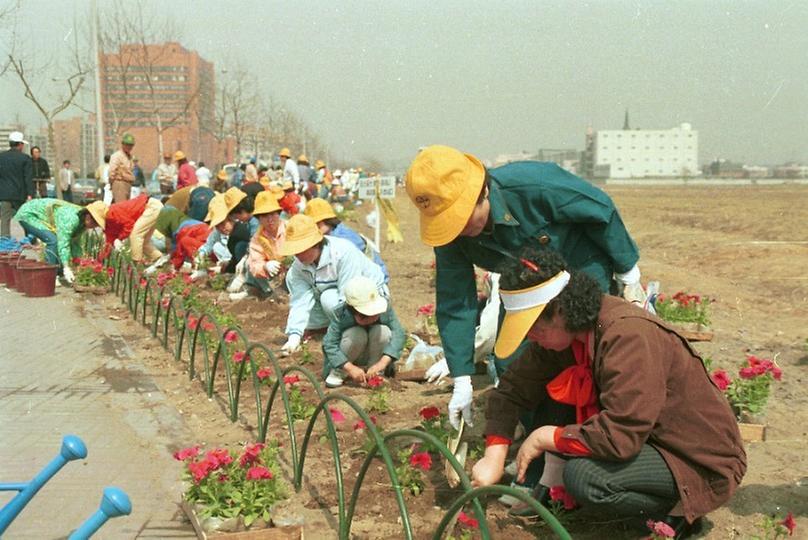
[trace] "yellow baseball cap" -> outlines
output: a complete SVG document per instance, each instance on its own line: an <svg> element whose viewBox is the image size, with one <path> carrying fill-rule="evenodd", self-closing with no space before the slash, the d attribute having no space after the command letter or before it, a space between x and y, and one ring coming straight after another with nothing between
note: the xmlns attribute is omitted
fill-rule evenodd
<svg viewBox="0 0 808 540"><path fill-rule="evenodd" d="M272 192L265 190L257 194L255 200L253 215L267 214L274 212L279 212L282 210L278 203L278 200Z"/></svg>
<svg viewBox="0 0 808 540"><path fill-rule="evenodd" d="M296 255L314 246L323 240L323 235L319 230L315 221L303 214L297 214L289 219L286 225L284 242L279 250L281 256L285 256Z"/></svg>
<svg viewBox="0 0 808 540"><path fill-rule="evenodd" d="M501 328L494 347L494 353L499 358L506 358L514 353L550 301L560 294L569 281L571 275L565 271L561 271L548 280L524 289L514 290L505 290L501 288L499 292L505 312Z"/></svg>
<svg viewBox="0 0 808 540"><path fill-rule="evenodd" d="M224 194L216 194L211 200L209 204L208 213L205 219L208 223L212 229L226 220L228 215L228 209L226 204Z"/></svg>
<svg viewBox="0 0 808 540"><path fill-rule="evenodd" d="M433 145L420 152L412 162L406 174L406 192L420 212L420 233L422 241L429 246L435 247L447 244L454 240L465 227L475 207L485 179L485 168L476 157L447 146Z"/></svg>
<svg viewBox="0 0 808 540"><path fill-rule="evenodd" d="M86 208L100 228L105 229L105 220L108 209L107 205L102 201L94 201L86 206Z"/></svg>
<svg viewBox="0 0 808 540"><path fill-rule="evenodd" d="M232 211L243 199L247 197L247 194L236 187L232 187L225 191L224 195L224 199L228 212Z"/></svg>
<svg viewBox="0 0 808 540"><path fill-rule="evenodd" d="M318 198L314 198L307 203L303 213L312 218L315 222L319 222L328 219L336 218L337 217L333 209L329 203L323 199Z"/></svg>

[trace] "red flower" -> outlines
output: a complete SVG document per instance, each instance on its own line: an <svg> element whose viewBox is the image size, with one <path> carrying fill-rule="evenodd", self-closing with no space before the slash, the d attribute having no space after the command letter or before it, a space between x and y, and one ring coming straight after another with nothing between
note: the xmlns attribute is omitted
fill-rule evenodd
<svg viewBox="0 0 808 540"><path fill-rule="evenodd" d="M194 480L197 484L207 477L209 473L217 468L213 462L207 458L197 462L192 462L188 464L188 469Z"/></svg>
<svg viewBox="0 0 808 540"><path fill-rule="evenodd" d="M731 380L726 371L718 369L714 371L711 376L711 378L714 383L721 391L725 391L729 386L731 384Z"/></svg>
<svg viewBox="0 0 808 540"><path fill-rule="evenodd" d="M181 294L183 297L187 297L190 293L191 292L191 288L189 287L187 287L182 290Z"/></svg>
<svg viewBox="0 0 808 540"><path fill-rule="evenodd" d="M431 316L435 314L435 304L426 304L419 307L417 311L417 316Z"/></svg>
<svg viewBox="0 0 808 540"><path fill-rule="evenodd" d="M665 538L675 538L675 533L674 529L667 524L661 521L647 520L646 525L651 531L654 535Z"/></svg>
<svg viewBox="0 0 808 540"><path fill-rule="evenodd" d="M374 375L374 376L368 379L367 381L367 385L372 388L376 388L380 387L385 383L384 378L378 375Z"/></svg>
<svg viewBox="0 0 808 540"><path fill-rule="evenodd" d="M744 379L752 379L758 376L758 372L757 374L754 367L745 367L739 370L739 376Z"/></svg>
<svg viewBox="0 0 808 540"><path fill-rule="evenodd" d="M256 466L249 469L246 475L246 480L255 480L272 479L273 477L271 471L264 467L260 466Z"/></svg>
<svg viewBox="0 0 808 540"><path fill-rule="evenodd" d="M194 330L197 328L198 324L198 319L192 316L188 318L188 327L190 330Z"/></svg>
<svg viewBox="0 0 808 540"><path fill-rule="evenodd" d="M166 297L161 302L161 304L164 309L168 309L168 308L170 304L170 298Z"/></svg>
<svg viewBox="0 0 808 540"><path fill-rule="evenodd" d="M342 412L335 408L329 408L329 410L332 420L339 423L344 422L346 418Z"/></svg>
<svg viewBox="0 0 808 540"><path fill-rule="evenodd" d="M364 421L360 419L355 423L353 427L354 431L358 431L366 429L367 425Z"/></svg>
<svg viewBox="0 0 808 540"><path fill-rule="evenodd" d="M71 260L71 261L74 266L80 264L80 259L77 257L73 257Z"/></svg>
<svg viewBox="0 0 808 540"><path fill-rule="evenodd" d="M437 407L433 406L429 406L421 409L419 413L423 420L427 421L440 416L440 411Z"/></svg>
<svg viewBox="0 0 808 540"><path fill-rule="evenodd" d="M431 468L432 460L431 455L427 452L419 452L411 455L409 461L411 466L427 471Z"/></svg>
<svg viewBox="0 0 808 540"><path fill-rule="evenodd" d="M238 364L243 362L249 358L246 354L245 351L238 351L233 354L232 360L233 362Z"/></svg>
<svg viewBox="0 0 808 540"><path fill-rule="evenodd" d="M227 343L234 343L238 338L238 333L235 331L231 330L226 333L224 337L224 341Z"/></svg>
<svg viewBox="0 0 808 540"><path fill-rule="evenodd" d="M254 444L249 444L245 446L244 451L240 457L239 462L240 466L243 467L255 464L260 463L260 452L264 449L265 445L262 443L258 443Z"/></svg>
<svg viewBox="0 0 808 540"><path fill-rule="evenodd" d="M271 377L273 372L272 372L271 368L265 367L260 369L259 369L256 374L257 378L261 380L267 379Z"/></svg>
<svg viewBox="0 0 808 540"><path fill-rule="evenodd" d="M232 463L233 459L229 452L225 449L213 449L206 453L205 459L210 461L214 465L214 469L218 469L222 466Z"/></svg>
<svg viewBox="0 0 808 540"><path fill-rule="evenodd" d="M183 274L183 282L187 285L188 285L192 284L193 280L192 280L190 275L188 274Z"/></svg>
<svg viewBox="0 0 808 540"><path fill-rule="evenodd" d="M792 536L794 531L796 528L796 522L792 512L788 512L787 516L780 524L787 529L789 533L789 536Z"/></svg>
<svg viewBox="0 0 808 540"><path fill-rule="evenodd" d="M199 453L199 449L198 445L193 447L186 448L178 451L173 454L174 459L181 461L185 461L191 458L196 457Z"/></svg>
<svg viewBox="0 0 808 540"><path fill-rule="evenodd" d="M108 268L107 269L107 273L109 277L112 277L114 274L114 268L110 267Z"/></svg>
<svg viewBox="0 0 808 540"><path fill-rule="evenodd" d="M139 281L140 288L145 288L147 285L147 281L145 278L141 278Z"/></svg>
<svg viewBox="0 0 808 540"><path fill-rule="evenodd" d="M775 366L774 365L771 369L772 376L773 376L775 380L780 381L782 377L782 371L779 367Z"/></svg>
<svg viewBox="0 0 808 540"><path fill-rule="evenodd" d="M204 331L209 332L215 329L215 328L214 324L208 321L205 321L202 327Z"/></svg>
<svg viewBox="0 0 808 540"><path fill-rule="evenodd" d="M295 374L296 375L290 375L284 376L283 380L284 384L291 385L293 385L301 381L299 376Z"/></svg>
<svg viewBox="0 0 808 540"><path fill-rule="evenodd" d="M571 510L577 507L577 503L573 497L568 493L563 485L559 485L550 488L549 493L550 497L552 501L559 501L563 503L563 507L567 510Z"/></svg>
<svg viewBox="0 0 808 540"><path fill-rule="evenodd" d="M471 517L467 514L461 510L458 517L458 522L464 526L467 527L476 529L479 528L479 521L476 519Z"/></svg>

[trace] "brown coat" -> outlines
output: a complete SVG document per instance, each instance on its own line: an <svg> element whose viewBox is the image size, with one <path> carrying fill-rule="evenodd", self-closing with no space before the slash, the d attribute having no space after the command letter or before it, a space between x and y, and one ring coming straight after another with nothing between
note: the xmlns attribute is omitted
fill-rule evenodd
<svg viewBox="0 0 808 540"><path fill-rule="evenodd" d="M604 296L593 343L594 351L593 372L600 412L582 423L566 426L562 435L581 441L591 450L591 458L613 461L623 461L635 456L646 442L658 450L668 465L677 483L681 501L672 512L691 521L726 503L739 484L746 470L746 456L735 418L721 391L713 384L698 355L683 338L664 322L643 310L616 297ZM513 438L519 410L534 410L547 396L545 385L561 371L575 362L570 351L557 352L545 350L534 344L504 375L499 386L489 394L486 433Z"/></svg>

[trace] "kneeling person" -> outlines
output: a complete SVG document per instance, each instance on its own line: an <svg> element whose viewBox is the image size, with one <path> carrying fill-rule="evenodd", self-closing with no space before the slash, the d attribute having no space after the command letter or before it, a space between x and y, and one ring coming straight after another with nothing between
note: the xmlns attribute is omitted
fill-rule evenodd
<svg viewBox="0 0 808 540"><path fill-rule="evenodd" d="M345 303L336 310L336 321L332 321L323 340L323 348L325 360L323 372L327 386L332 388L341 386L346 375L359 384L376 375L392 373L392 364L400 357L406 338L404 330L399 322L390 302L378 292L378 287L375 281L363 276L356 276L348 282L345 289ZM368 366L366 371L359 365Z"/></svg>

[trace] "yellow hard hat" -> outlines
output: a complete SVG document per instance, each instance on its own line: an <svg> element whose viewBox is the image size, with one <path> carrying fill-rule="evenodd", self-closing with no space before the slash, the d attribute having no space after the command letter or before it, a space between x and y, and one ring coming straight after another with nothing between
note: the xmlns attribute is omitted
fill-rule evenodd
<svg viewBox="0 0 808 540"><path fill-rule="evenodd" d="M209 222L210 227L213 228L227 219L228 211L224 195L222 194L216 194L210 201L208 209L208 213L204 221Z"/></svg>
<svg viewBox="0 0 808 540"><path fill-rule="evenodd" d="M291 155L289 148L284 147L279 153L279 156L289 158Z"/></svg>
<svg viewBox="0 0 808 540"><path fill-rule="evenodd" d="M179 150L174 153L173 157L174 161L178 161L182 160L186 158L186 156L183 151Z"/></svg>
<svg viewBox="0 0 808 540"><path fill-rule="evenodd" d="M253 215L267 214L274 212L279 212L282 210L278 203L277 197L270 191L263 191L256 194Z"/></svg>
<svg viewBox="0 0 808 540"><path fill-rule="evenodd" d="M236 187L231 187L223 194L226 206L228 212L232 211L243 199L247 197L247 194Z"/></svg>
<svg viewBox="0 0 808 540"><path fill-rule="evenodd" d="M300 154L297 159L298 163L303 163L308 164L309 162L307 156L304 154Z"/></svg>
<svg viewBox="0 0 808 540"><path fill-rule="evenodd" d="M106 216L108 210L108 206L102 201L94 201L86 206L86 208L100 228L104 229Z"/></svg>
<svg viewBox="0 0 808 540"><path fill-rule="evenodd" d="M332 207L326 200L319 198L315 198L306 203L304 214L312 218L316 222L337 217Z"/></svg>
<svg viewBox="0 0 808 540"><path fill-rule="evenodd" d="M284 242L279 250L281 256L287 256L296 255L316 245L323 240L323 236L313 219L303 214L298 214L290 218L286 225Z"/></svg>
<svg viewBox="0 0 808 540"><path fill-rule="evenodd" d="M318 159L315 163L315 169L318 169L323 168L326 166L323 160Z"/></svg>
<svg viewBox="0 0 808 540"><path fill-rule="evenodd" d="M422 241L429 246L436 247L450 243L462 232L471 216L484 183L485 175L485 168L477 158L446 146L433 145L420 152L412 162L406 174L406 192L420 212L420 233Z"/></svg>

